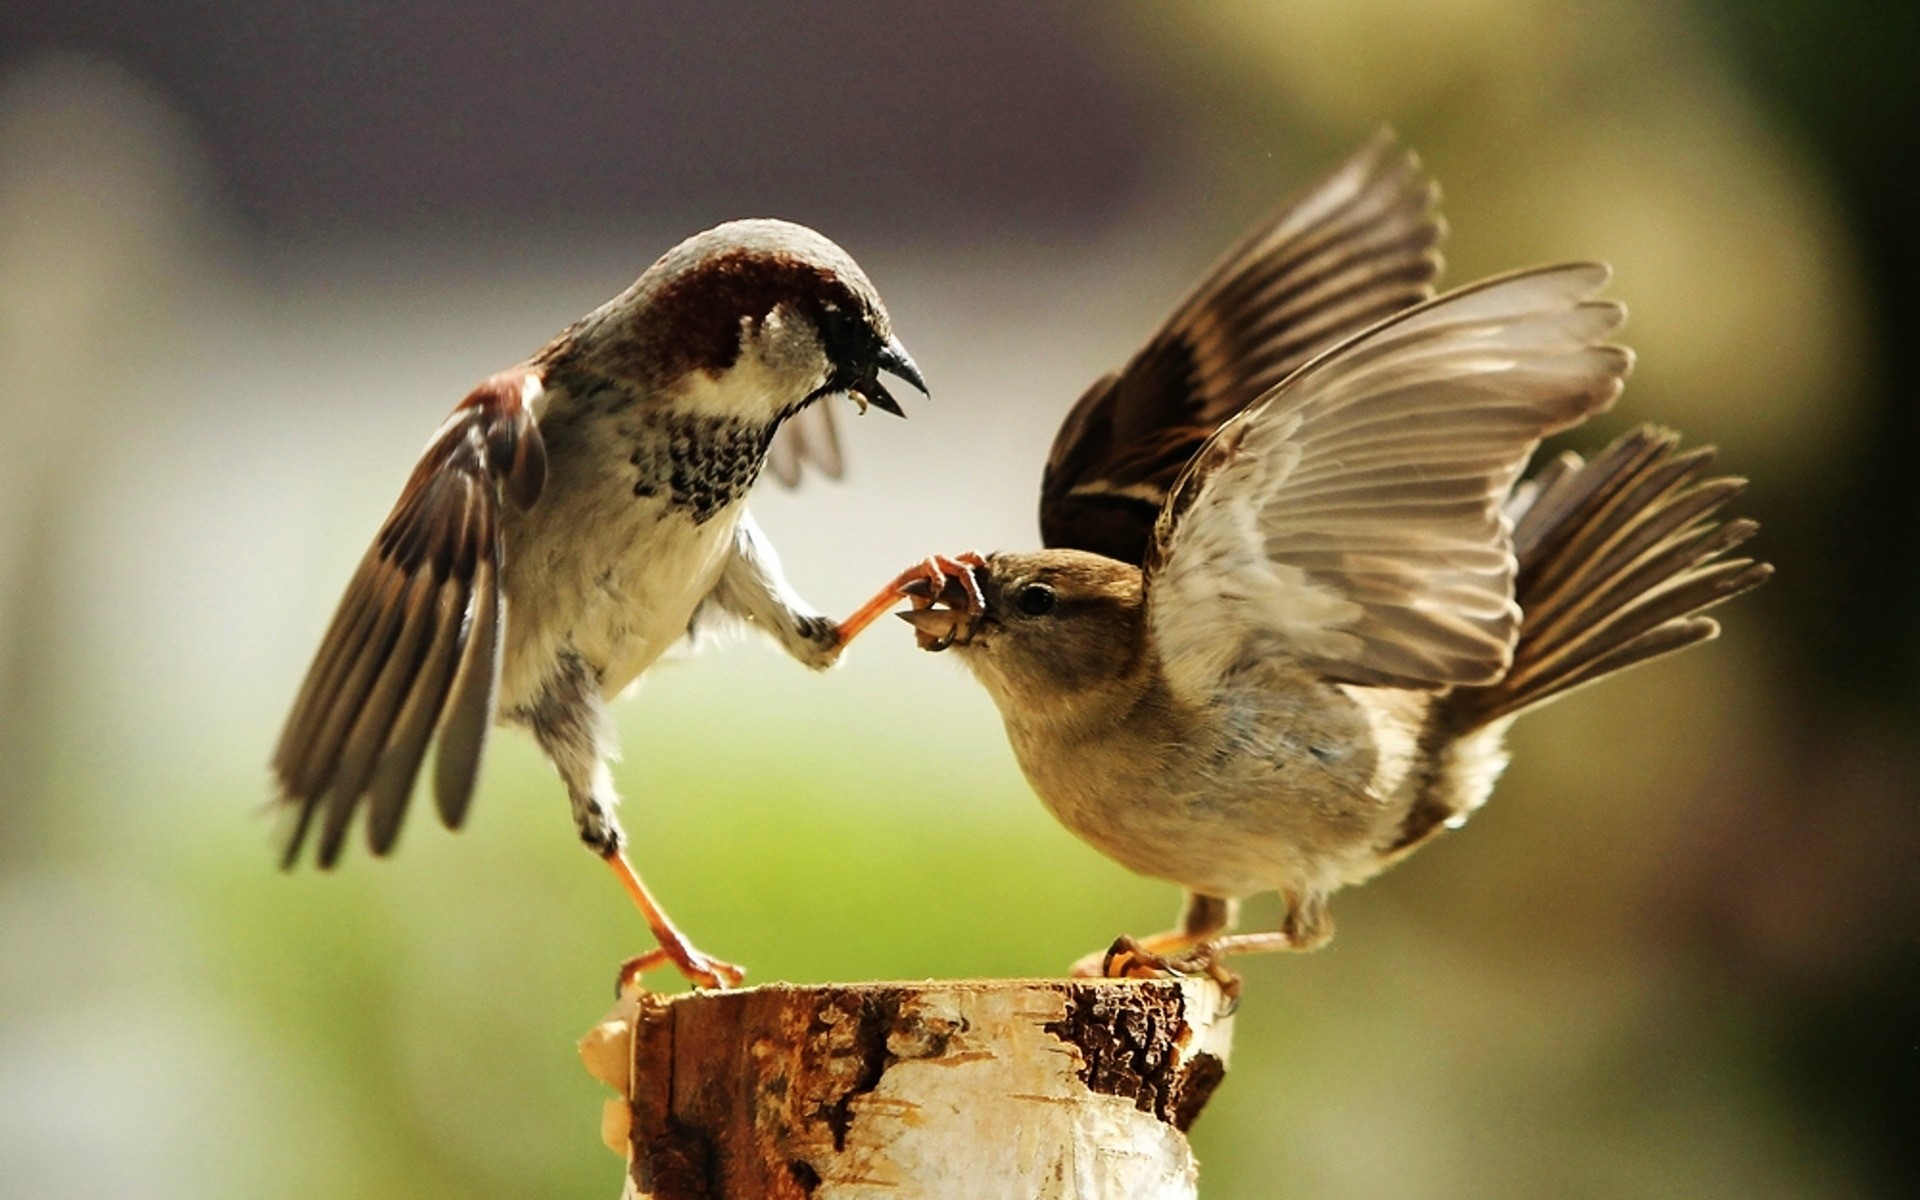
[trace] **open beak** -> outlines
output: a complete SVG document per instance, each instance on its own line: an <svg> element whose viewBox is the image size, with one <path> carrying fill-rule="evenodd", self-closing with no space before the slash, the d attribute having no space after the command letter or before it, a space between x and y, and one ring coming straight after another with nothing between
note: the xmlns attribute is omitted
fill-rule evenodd
<svg viewBox="0 0 1920 1200"><path fill-rule="evenodd" d="M852 390L856 400L870 404L894 415L904 417L904 411L876 376L880 369L907 382L926 395L930 394L919 369L897 337L892 337L875 357L875 375Z"/></svg>

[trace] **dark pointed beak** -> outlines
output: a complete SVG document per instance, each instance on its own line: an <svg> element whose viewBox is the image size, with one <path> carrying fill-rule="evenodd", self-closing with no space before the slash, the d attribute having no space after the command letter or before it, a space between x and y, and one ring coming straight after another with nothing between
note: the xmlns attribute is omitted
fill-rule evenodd
<svg viewBox="0 0 1920 1200"><path fill-rule="evenodd" d="M897 416L905 417L904 411L883 385L876 381L862 385L854 390L872 406Z"/></svg>
<svg viewBox="0 0 1920 1200"><path fill-rule="evenodd" d="M897 337L891 337L875 356L876 367L907 382L926 395L930 394L920 370ZM905 416L904 412L887 390L876 381L866 392L870 403L898 416Z"/></svg>

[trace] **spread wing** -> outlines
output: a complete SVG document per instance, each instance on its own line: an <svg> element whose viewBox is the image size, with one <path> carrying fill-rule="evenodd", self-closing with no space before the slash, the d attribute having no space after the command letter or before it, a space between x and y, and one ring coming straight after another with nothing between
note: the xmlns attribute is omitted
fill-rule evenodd
<svg viewBox="0 0 1920 1200"><path fill-rule="evenodd" d="M791 488L799 483L805 466L816 468L829 479L841 479L844 466L832 405L816 403L807 406L781 423L768 448L767 467L781 484Z"/></svg>
<svg viewBox="0 0 1920 1200"><path fill-rule="evenodd" d="M1333 681L1427 689L1497 680L1510 663L1518 622L1512 526L1503 506L1540 438L1578 423L1613 402L1633 361L1627 349L1603 343L1625 318L1620 305L1593 299L1609 275L1603 265L1573 264L1520 272L1464 288L1395 317L1315 360L1212 436L1177 482L1157 522L1146 566L1150 620L1171 683L1188 696L1205 696L1236 666L1270 654L1288 655Z"/></svg>
<svg viewBox="0 0 1920 1200"><path fill-rule="evenodd" d="M317 820L317 862L325 868L337 860L354 813L365 801L369 844L377 855L391 850L429 742L438 734L435 786L438 810L450 828L461 824L472 794L487 731L493 722L503 621L501 523L503 496L522 508L532 507L543 489L546 469L545 447L530 406L541 390L536 376L510 371L486 382L461 403L431 442L356 572L298 694L273 760L280 801L293 817L283 862L293 866Z"/></svg>
<svg viewBox="0 0 1920 1200"><path fill-rule="evenodd" d="M1176 476L1209 435L1318 352L1432 295L1444 226L1434 210L1438 193L1413 156L1383 131L1329 176L1286 204L1223 258L1123 370L1098 380L1070 411L1052 446L1043 481L1039 523L1046 546L1077 548L1140 564L1157 514Z"/></svg>

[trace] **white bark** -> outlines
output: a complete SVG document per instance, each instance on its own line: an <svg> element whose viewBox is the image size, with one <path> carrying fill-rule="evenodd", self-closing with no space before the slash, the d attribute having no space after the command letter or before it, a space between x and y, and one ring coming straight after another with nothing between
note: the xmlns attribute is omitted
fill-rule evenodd
<svg viewBox="0 0 1920 1200"><path fill-rule="evenodd" d="M602 1133L629 1161L628 1195L653 1200L1033 1200L1189 1200L1196 1195L1196 1165L1184 1134L1224 1072L1231 1035L1230 1004L1210 980L982 981L787 987L666 997L632 994L581 1045L590 1070L627 1097L610 1103Z"/></svg>

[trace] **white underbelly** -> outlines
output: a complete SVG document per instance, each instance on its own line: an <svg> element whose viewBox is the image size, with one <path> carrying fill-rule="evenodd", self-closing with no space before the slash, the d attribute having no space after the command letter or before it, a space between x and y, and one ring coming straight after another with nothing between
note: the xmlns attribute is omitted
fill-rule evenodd
<svg viewBox="0 0 1920 1200"><path fill-rule="evenodd" d="M659 534L614 567L612 577L596 597L575 634L575 644L587 659L603 668L603 694L609 698L623 691L686 633L696 607L714 588L731 545L734 521L729 515L695 527L677 519L659 530Z"/></svg>
<svg viewBox="0 0 1920 1200"><path fill-rule="evenodd" d="M507 644L502 673L501 709L507 712L533 698L561 653L575 653L600 674L602 695L611 698L624 690L685 634L695 609L712 590L726 562L742 505L737 503L699 524L667 506L640 506L596 528L570 531L530 529L518 563L510 564Z"/></svg>

